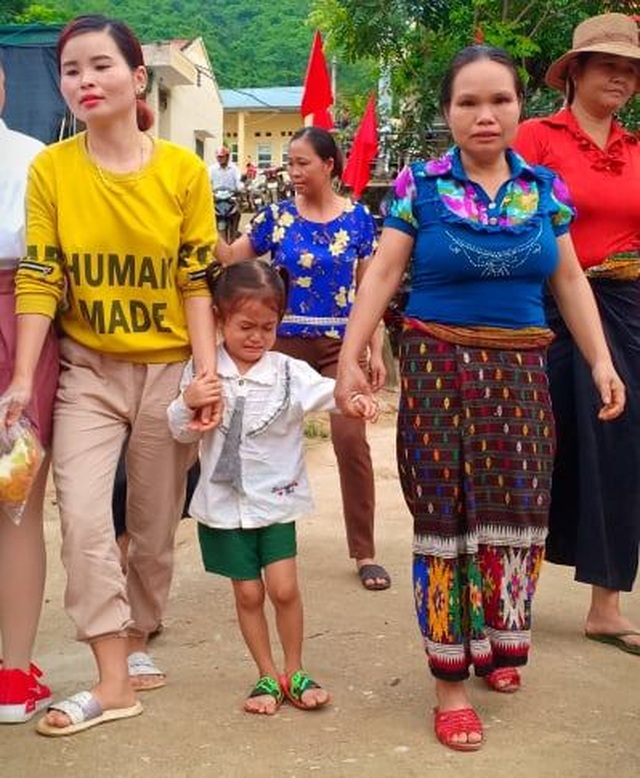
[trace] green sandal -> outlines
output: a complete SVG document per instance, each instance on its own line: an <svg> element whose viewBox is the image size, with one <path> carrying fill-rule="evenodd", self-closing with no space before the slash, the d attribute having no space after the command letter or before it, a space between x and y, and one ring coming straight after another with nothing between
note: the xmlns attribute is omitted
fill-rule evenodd
<svg viewBox="0 0 640 778"><path fill-rule="evenodd" d="M288 701L296 707L305 710L315 710L325 706L330 702L330 695L328 694L325 700L314 705L305 704L302 699L304 692L313 689L322 689L322 687L316 682L303 670L298 670L289 676L283 675L280 680L280 684L284 694Z"/></svg>
<svg viewBox="0 0 640 778"><path fill-rule="evenodd" d="M245 702L244 709L247 713L271 715L275 713L280 707L284 699L284 692L279 682L273 677L269 675L265 675L258 679ZM275 702L275 706L273 710L260 710L248 707L247 706L250 700L260 696L271 696Z"/></svg>

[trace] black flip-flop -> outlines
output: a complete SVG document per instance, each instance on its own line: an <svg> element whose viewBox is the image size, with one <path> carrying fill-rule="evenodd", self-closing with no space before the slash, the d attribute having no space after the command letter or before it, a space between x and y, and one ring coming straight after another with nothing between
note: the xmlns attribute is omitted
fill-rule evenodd
<svg viewBox="0 0 640 778"><path fill-rule="evenodd" d="M364 588L370 591L377 591L389 589L391 585L391 577L383 566L376 564L364 564L358 570L358 575ZM376 582L376 579L383 579L383 583ZM366 582L371 580L371 584Z"/></svg>
<svg viewBox="0 0 640 778"><path fill-rule="evenodd" d="M624 640L625 637L635 636L640 635L640 632L633 630L628 630L616 633L589 633L585 632L585 637L590 640L610 645L630 654L636 655L640 655L640 645L630 643Z"/></svg>

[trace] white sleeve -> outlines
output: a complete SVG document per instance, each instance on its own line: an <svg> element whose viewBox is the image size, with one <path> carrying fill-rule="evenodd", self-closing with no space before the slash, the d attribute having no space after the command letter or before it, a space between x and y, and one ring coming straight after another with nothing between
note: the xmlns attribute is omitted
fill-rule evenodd
<svg viewBox="0 0 640 778"><path fill-rule="evenodd" d="M183 391L190 384L194 377L194 372L193 361L189 360L184 369L180 383L180 394L170 404L167 409L167 417L169 426L171 433L175 440L182 443L190 443L198 441L203 433L189 428L189 424L195 417L195 411L189 408L185 403L183 397Z"/></svg>
<svg viewBox="0 0 640 778"><path fill-rule="evenodd" d="M304 361L288 358L291 371L291 385L292 401L300 405L304 413L315 411L333 411L337 409L334 397L335 380L321 375Z"/></svg>

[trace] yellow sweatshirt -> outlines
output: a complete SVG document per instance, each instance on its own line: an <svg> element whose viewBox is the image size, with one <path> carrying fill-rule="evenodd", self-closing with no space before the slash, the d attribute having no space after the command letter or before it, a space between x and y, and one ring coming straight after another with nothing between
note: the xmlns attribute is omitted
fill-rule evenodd
<svg viewBox="0 0 640 778"><path fill-rule="evenodd" d="M135 173L113 174L98 167L87 154L85 132L44 149L35 159L30 170L27 193L27 256L20 262L16 277L17 314L45 314L53 319L60 312L60 324L65 334L85 347L133 362L165 363L183 360L191 354L183 299L193 296L210 296L203 276L217 238L211 190L205 165L193 152L162 140L156 140L151 160L145 167Z"/></svg>

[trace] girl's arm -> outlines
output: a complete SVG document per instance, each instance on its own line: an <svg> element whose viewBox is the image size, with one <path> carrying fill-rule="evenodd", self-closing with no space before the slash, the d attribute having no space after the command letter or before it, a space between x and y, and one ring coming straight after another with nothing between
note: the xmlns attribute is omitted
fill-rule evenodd
<svg viewBox="0 0 640 778"><path fill-rule="evenodd" d="M371 261L357 293L355 302L351 312L340 354L335 395L338 406L345 414L353 415L351 399L358 394L371 395L371 387L358 362L360 355L371 339L391 298L399 286L414 245L413 236L394 228L387 227L383 230L379 246L374 257Z"/></svg>
<svg viewBox="0 0 640 778"><path fill-rule="evenodd" d="M601 420L609 420L617 417L622 413L625 403L625 388L614 367L606 341L596 303L590 286L578 261L570 235L566 234L557 238L560 260L557 270L550 279L549 284L563 319L567 325L581 352L591 368L593 379L601 398L604 407L597 414Z"/></svg>
<svg viewBox="0 0 640 778"><path fill-rule="evenodd" d="M167 418L170 431L174 439L179 442L186 444L196 442L202 437L202 431L194 428L193 422L196 418L196 411L188 407L184 399L183 393L182 393L171 402L167 408Z"/></svg>
<svg viewBox="0 0 640 778"><path fill-rule="evenodd" d="M180 383L180 393L170 404L167 409L167 416L170 430L173 436L178 442L191 443L199 440L204 431L198 417L199 412L203 407L207 407L216 402L221 401L222 393L220 381L217 375L195 374L194 362L192 358L185 366Z"/></svg>

